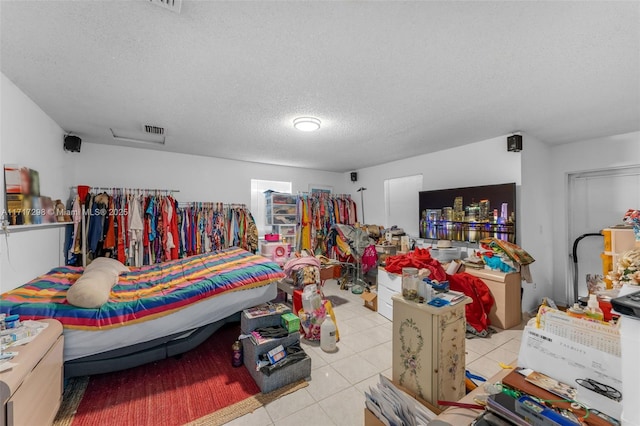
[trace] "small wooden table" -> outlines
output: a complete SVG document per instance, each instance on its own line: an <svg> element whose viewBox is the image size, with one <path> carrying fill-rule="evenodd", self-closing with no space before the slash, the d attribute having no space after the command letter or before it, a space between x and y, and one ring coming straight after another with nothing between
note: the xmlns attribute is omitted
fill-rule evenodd
<svg viewBox="0 0 640 426"><path fill-rule="evenodd" d="M0 397L4 408L0 416L0 425L45 425L52 424L62 401L63 387L63 327L59 321L51 319L39 321L48 323L48 327L42 330L32 341L27 344L10 348L10 352L19 352L10 362L17 364L12 368L0 373Z"/></svg>

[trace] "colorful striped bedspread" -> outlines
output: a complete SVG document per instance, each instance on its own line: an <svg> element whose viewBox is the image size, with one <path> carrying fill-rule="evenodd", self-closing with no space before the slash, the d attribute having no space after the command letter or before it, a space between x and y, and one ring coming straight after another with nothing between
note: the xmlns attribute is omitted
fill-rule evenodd
<svg viewBox="0 0 640 426"><path fill-rule="evenodd" d="M83 267L58 267L22 286L3 294L0 306L0 312L8 314L19 314L22 319L34 319L53 318L58 320L67 328L93 330L103 330L133 323L146 321L175 312L191 304L227 293L267 285L285 276L277 264L260 255L256 255L239 248L230 248L223 251L208 253L154 265L132 268L131 272L121 274L118 282L112 289L109 301L99 308L92 309L78 308L66 302L66 291L82 275Z"/></svg>

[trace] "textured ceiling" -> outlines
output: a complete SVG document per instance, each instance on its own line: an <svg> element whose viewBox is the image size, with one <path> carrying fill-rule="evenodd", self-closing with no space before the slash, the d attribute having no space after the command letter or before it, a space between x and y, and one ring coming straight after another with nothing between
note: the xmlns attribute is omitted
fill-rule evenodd
<svg viewBox="0 0 640 426"><path fill-rule="evenodd" d="M4 74L32 99L64 129L81 137L83 142L126 145L113 139L110 128L124 136L143 137L142 125L149 124L166 128L165 146L135 145L145 148L331 171L348 171L520 131L553 145L640 130L640 2L570 2L328 1L184 1L178 14L145 1L0 1L1 69ZM305 134L292 128L293 118L308 114L322 120L321 131Z"/></svg>

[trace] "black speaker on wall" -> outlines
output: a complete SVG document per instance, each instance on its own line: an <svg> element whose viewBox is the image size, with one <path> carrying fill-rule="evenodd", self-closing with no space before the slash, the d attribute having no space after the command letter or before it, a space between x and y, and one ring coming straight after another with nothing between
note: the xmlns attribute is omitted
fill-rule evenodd
<svg viewBox="0 0 640 426"><path fill-rule="evenodd" d="M351 180L352 182L356 182L357 180L357 172L351 172L350 177L351 175Z"/></svg>
<svg viewBox="0 0 640 426"><path fill-rule="evenodd" d="M523 146L522 143L522 136L517 134L515 135L509 136L507 139L507 147L509 152L518 152L522 151Z"/></svg>
<svg viewBox="0 0 640 426"><path fill-rule="evenodd" d="M71 135L67 135L64 139L64 149L65 151L76 152L80 152L81 146L81 140L82 139L77 136Z"/></svg>

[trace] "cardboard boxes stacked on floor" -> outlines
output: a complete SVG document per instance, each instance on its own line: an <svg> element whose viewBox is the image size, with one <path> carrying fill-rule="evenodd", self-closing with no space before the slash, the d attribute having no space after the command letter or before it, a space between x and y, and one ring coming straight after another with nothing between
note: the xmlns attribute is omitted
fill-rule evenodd
<svg viewBox="0 0 640 426"><path fill-rule="evenodd" d="M279 327L289 333L279 332L283 337L273 337L257 338L253 336L242 339L244 364L263 393L267 393L287 385L309 377L311 373L311 358L301 350L295 354L296 362L287 362L286 357L293 354L286 354L284 358L277 360L282 354L279 349L284 349L299 346L300 342L299 321L295 321L295 316L286 305L280 303L276 304L266 304L244 310L241 316L241 334L250 335L258 329L271 328L276 331ZM276 361L258 370L257 368L258 362L265 359ZM282 366L278 367L279 362Z"/></svg>

